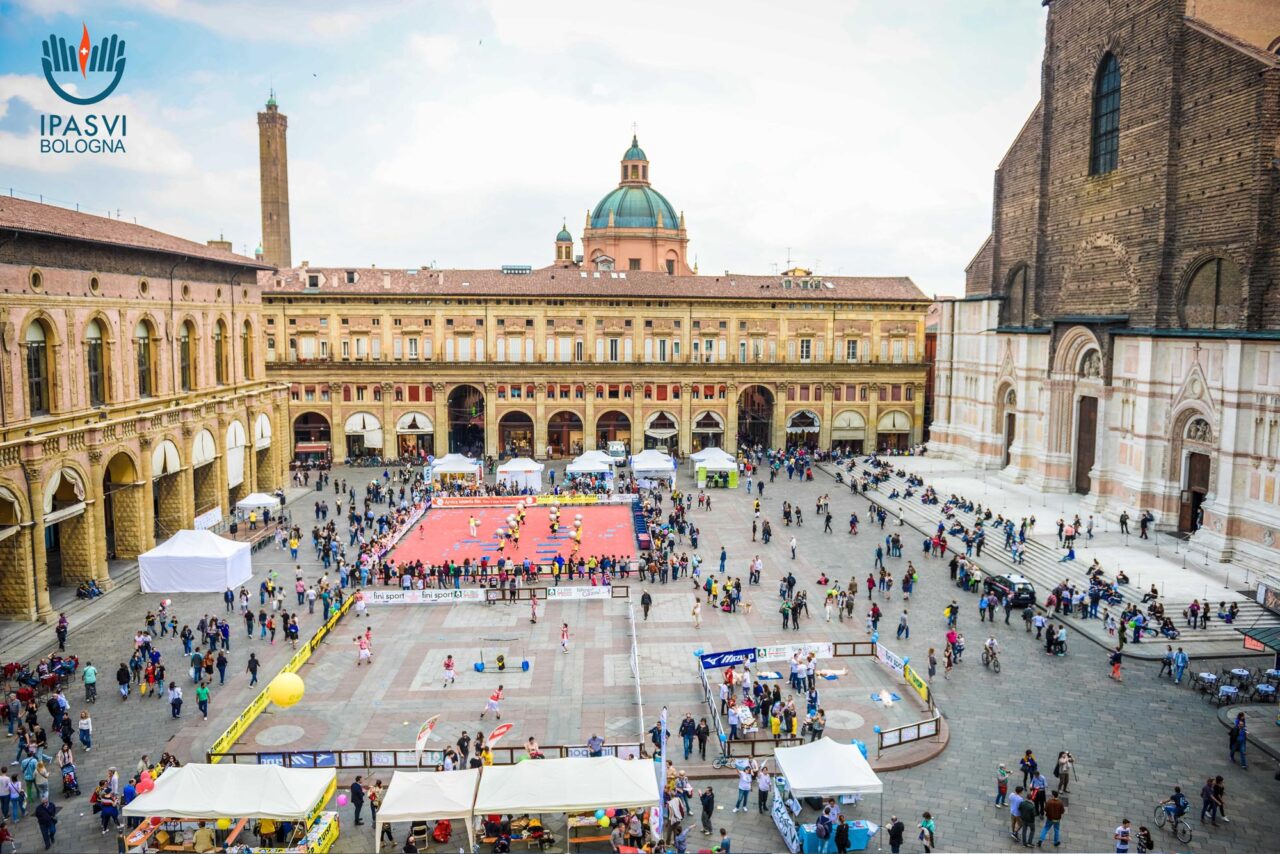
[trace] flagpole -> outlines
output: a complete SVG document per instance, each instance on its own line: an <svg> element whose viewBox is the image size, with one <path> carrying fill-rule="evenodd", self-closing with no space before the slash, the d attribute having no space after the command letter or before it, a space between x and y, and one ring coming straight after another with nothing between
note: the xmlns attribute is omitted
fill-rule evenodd
<svg viewBox="0 0 1280 854"><path fill-rule="evenodd" d="M665 779L668 711L665 705L660 712L659 729L659 760L656 771L658 782L657 826L654 830L655 839L660 842L663 835L665 820L665 815L663 794L665 790Z"/></svg>

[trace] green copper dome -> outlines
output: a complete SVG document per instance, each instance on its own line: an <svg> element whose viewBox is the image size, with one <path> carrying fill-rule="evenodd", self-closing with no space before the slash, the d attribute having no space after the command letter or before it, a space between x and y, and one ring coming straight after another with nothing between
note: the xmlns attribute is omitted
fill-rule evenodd
<svg viewBox="0 0 1280 854"><path fill-rule="evenodd" d="M624 153L623 161L647 161L648 159L643 150L639 146L637 137L634 133L630 148Z"/></svg>
<svg viewBox="0 0 1280 854"><path fill-rule="evenodd" d="M567 227L563 226L556 238L556 242L572 242L573 238L571 233L567 229Z"/></svg>
<svg viewBox="0 0 1280 854"><path fill-rule="evenodd" d="M679 228L679 217L669 201L657 191L647 186L623 186L612 191L599 202L591 214L591 227L596 228L610 227L610 213L614 214L612 226L622 228L654 228L658 226L657 217L661 211L663 228L673 230Z"/></svg>

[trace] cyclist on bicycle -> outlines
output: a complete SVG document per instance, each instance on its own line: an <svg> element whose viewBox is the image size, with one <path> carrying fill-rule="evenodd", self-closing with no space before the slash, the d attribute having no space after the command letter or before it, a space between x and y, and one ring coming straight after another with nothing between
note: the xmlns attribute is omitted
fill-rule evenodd
<svg viewBox="0 0 1280 854"><path fill-rule="evenodd" d="M1189 802L1187 798L1183 793L1180 786L1175 786L1173 795L1168 799L1160 803L1165 810L1174 821L1183 817L1189 808Z"/></svg>
<svg viewBox="0 0 1280 854"><path fill-rule="evenodd" d="M989 636L987 640L984 643L984 647L990 659L993 661L997 659L999 651L998 642L993 636Z"/></svg>

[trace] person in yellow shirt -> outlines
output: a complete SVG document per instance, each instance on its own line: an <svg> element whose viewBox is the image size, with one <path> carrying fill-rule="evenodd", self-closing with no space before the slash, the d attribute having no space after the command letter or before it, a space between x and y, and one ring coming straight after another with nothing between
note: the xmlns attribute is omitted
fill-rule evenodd
<svg viewBox="0 0 1280 854"><path fill-rule="evenodd" d="M480 756L483 766L488 767L493 765L493 756L491 748L486 744L480 751Z"/></svg>
<svg viewBox="0 0 1280 854"><path fill-rule="evenodd" d="M213 852L217 850L216 838L214 832L211 828L207 827L206 822L202 820L198 823L198 827L194 834L193 839L194 850L197 852Z"/></svg>
<svg viewBox="0 0 1280 854"><path fill-rule="evenodd" d="M275 820L270 818L264 818L259 821L258 834L261 843L265 846L274 844L277 831L277 825Z"/></svg>

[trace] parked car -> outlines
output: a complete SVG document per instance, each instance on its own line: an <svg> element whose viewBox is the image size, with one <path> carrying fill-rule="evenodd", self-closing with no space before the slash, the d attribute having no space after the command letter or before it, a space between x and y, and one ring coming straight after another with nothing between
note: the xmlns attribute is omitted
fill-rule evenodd
<svg viewBox="0 0 1280 854"><path fill-rule="evenodd" d="M1036 591L1031 581L1022 575L1014 573L1006 573L987 577L984 581L984 590L989 593L995 593L1001 597L1009 595L1014 607L1020 608L1036 604Z"/></svg>

